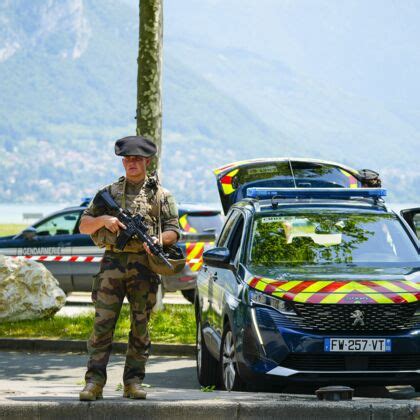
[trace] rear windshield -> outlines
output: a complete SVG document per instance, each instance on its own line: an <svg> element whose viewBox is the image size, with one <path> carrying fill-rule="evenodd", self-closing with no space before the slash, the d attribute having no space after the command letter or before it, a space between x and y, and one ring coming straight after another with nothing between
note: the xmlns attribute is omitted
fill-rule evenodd
<svg viewBox="0 0 420 420"><path fill-rule="evenodd" d="M295 265L367 263L410 262L418 262L419 258L417 250L395 215L389 214L382 215L341 213L328 212L323 214L307 213L288 215L258 216L254 222L252 235L249 261L250 265Z"/></svg>
<svg viewBox="0 0 420 420"><path fill-rule="evenodd" d="M235 187L251 182L264 181L265 186L270 186L274 180L273 186L294 187L296 182L296 187L337 187L354 188L361 187L361 183L353 176L345 170L333 165L302 161L283 162L263 163L243 168L235 175L232 182Z"/></svg>
<svg viewBox="0 0 420 420"><path fill-rule="evenodd" d="M295 177L296 186L305 188L310 187L339 187L354 188L361 187L361 183L353 176L348 172L336 166L309 162L305 162L293 161L292 164L294 177Z"/></svg>
<svg viewBox="0 0 420 420"><path fill-rule="evenodd" d="M199 233L214 233L217 235L219 234L223 225L223 218L220 213L205 212L201 213L197 213L187 214L187 220L189 225Z"/></svg>

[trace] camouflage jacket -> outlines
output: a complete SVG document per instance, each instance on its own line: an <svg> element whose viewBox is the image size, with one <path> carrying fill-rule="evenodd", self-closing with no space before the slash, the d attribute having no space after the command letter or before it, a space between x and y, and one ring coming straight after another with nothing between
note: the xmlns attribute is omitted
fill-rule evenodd
<svg viewBox="0 0 420 420"><path fill-rule="evenodd" d="M133 215L140 214L144 217L146 223L149 229L149 235L158 236L159 205L158 204L158 188L160 191L160 197L161 201L160 208L161 230L163 232L172 230L176 232L179 238L180 230L179 231L178 211L175 200L171 193L157 184L155 178L147 176L143 183L133 184L126 180L125 177L120 177L117 181L104 187L98 192L106 190L109 192L119 206L129 210ZM100 247L108 245L115 245L118 236L103 227L90 236L95 244ZM85 215L96 217L106 214L109 214L104 207L98 206L97 202L94 198L83 213ZM131 251L139 251L144 249L140 241L136 239L131 239L124 250Z"/></svg>

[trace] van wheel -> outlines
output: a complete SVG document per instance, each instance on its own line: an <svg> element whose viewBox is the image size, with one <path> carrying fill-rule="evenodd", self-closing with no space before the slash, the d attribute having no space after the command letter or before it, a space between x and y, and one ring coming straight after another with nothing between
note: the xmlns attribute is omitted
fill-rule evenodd
<svg viewBox="0 0 420 420"><path fill-rule="evenodd" d="M238 391L245 390L246 387L238 372L236 358L236 350L235 341L229 323L227 323L224 328L221 342L220 357L219 361L221 382L224 389L228 391Z"/></svg>
<svg viewBox="0 0 420 420"><path fill-rule="evenodd" d="M216 359L211 355L206 345L203 335L201 327L201 322L198 320L196 324L196 355L197 377L200 385L205 386L218 386L218 363Z"/></svg>
<svg viewBox="0 0 420 420"><path fill-rule="evenodd" d="M190 289L186 290L181 290L182 295L183 293L184 298L188 300L190 303L194 303L195 299L195 289Z"/></svg>

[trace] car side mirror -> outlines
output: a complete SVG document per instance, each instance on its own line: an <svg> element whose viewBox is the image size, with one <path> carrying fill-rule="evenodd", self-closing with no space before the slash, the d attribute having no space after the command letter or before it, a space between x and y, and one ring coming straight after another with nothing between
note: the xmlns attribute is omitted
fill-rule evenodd
<svg viewBox="0 0 420 420"><path fill-rule="evenodd" d="M32 240L36 237L37 233L36 229L32 227L29 227L24 230L18 235L16 236L27 240Z"/></svg>
<svg viewBox="0 0 420 420"><path fill-rule="evenodd" d="M229 249L225 247L218 247L205 251L203 254L203 259L204 263L210 266L222 268L232 269L234 267L231 263L231 257Z"/></svg>

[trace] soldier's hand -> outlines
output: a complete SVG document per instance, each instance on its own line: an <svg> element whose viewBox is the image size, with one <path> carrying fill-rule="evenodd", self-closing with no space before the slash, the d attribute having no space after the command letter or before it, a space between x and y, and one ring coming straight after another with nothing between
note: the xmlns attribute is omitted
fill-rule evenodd
<svg viewBox="0 0 420 420"><path fill-rule="evenodd" d="M103 216L104 218L104 226L110 231L114 233L118 233L121 229L126 229L126 227L122 222L121 223L117 217L109 216Z"/></svg>
<svg viewBox="0 0 420 420"><path fill-rule="evenodd" d="M152 255L153 255L153 254L150 249L146 243L143 243L144 248L147 254ZM154 244L158 244L159 242L158 238L154 237L152 237L153 242Z"/></svg>

